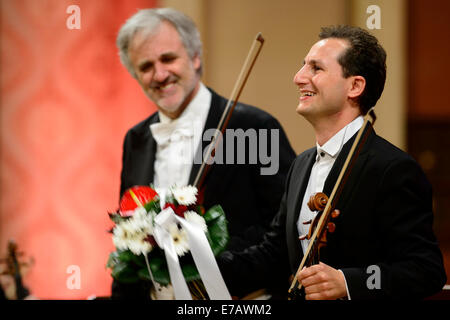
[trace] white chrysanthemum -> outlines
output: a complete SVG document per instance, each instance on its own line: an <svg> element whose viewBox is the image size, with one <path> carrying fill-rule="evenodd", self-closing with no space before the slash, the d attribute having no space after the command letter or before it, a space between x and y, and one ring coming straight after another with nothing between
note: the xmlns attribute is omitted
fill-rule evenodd
<svg viewBox="0 0 450 320"><path fill-rule="evenodd" d="M182 229L179 229L177 225L175 224L171 224L168 228L168 232L171 234L176 252L178 256L182 256L187 252L189 251L189 247L187 235L186 231Z"/></svg>
<svg viewBox="0 0 450 320"><path fill-rule="evenodd" d="M142 254L146 254L152 250L152 246L146 239L146 235L142 233L133 235L129 234L123 233L123 228L119 228L115 227L113 238L113 242L117 249L122 250L131 250L134 254L138 255ZM119 231L116 232L116 228Z"/></svg>
<svg viewBox="0 0 450 320"><path fill-rule="evenodd" d="M133 217L138 216L142 216L147 215L147 213L144 207L137 207L134 211Z"/></svg>
<svg viewBox="0 0 450 320"><path fill-rule="evenodd" d="M146 242L145 237L141 237L143 238L137 238L132 241L129 242L129 250L133 252L136 255L145 254L149 253L152 249L152 245L147 241Z"/></svg>
<svg viewBox="0 0 450 320"><path fill-rule="evenodd" d="M129 234L126 230L122 225L123 224L118 224L114 229L112 239L114 244L117 249L121 250L125 250L129 247L127 245Z"/></svg>
<svg viewBox="0 0 450 320"><path fill-rule="evenodd" d="M136 233L134 228L131 223L127 220L117 224L113 231L113 240L116 245L119 249L127 249L125 248L124 248L129 240L135 238Z"/></svg>
<svg viewBox="0 0 450 320"><path fill-rule="evenodd" d="M175 187L171 188L171 190L172 194L178 203L182 205L190 205L195 203L197 199L196 197L197 193L198 192L196 187L192 186L184 186L182 187Z"/></svg>
<svg viewBox="0 0 450 320"><path fill-rule="evenodd" d="M152 246L146 239L153 231L152 216L146 213L145 209L141 208L137 208L131 218L130 218L117 224L113 230L113 242L117 249L122 250L128 249L137 255L146 254L152 250Z"/></svg>
<svg viewBox="0 0 450 320"><path fill-rule="evenodd" d="M153 217L152 213L147 213L145 209L141 208L143 210L136 211L132 218L127 221L131 224L132 228L135 232L149 234L153 234Z"/></svg>
<svg viewBox="0 0 450 320"><path fill-rule="evenodd" d="M187 211L184 213L184 217L186 220L195 224L201 228L203 232L206 232L207 230L207 226L205 221L203 217L195 212L196 211Z"/></svg>

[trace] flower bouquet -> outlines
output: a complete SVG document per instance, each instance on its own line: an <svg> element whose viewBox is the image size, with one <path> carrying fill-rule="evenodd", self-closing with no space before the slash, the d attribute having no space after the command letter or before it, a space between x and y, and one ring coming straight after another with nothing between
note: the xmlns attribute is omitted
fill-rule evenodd
<svg viewBox="0 0 450 320"><path fill-rule="evenodd" d="M214 257L225 249L229 239L227 223L223 209L218 204L205 211L202 205L197 203L197 189L192 186L179 187L175 186L168 189L155 190L147 186L135 186L125 192L120 201L120 208L117 212L109 214L111 219L115 224L111 231L114 244L117 250L110 254L107 264L113 278L120 282L129 283L141 281L152 281L154 286L158 287L172 285L176 299L189 299L193 297L197 299L228 299L229 295Z"/></svg>

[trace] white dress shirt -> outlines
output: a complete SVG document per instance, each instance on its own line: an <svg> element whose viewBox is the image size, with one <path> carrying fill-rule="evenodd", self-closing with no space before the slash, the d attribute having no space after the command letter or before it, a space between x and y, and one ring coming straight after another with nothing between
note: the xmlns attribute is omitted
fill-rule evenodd
<svg viewBox="0 0 450 320"><path fill-rule="evenodd" d="M299 218L297 222L297 228L300 236L307 235L311 224L304 224L304 222L314 219L317 213L310 210L307 204L312 194L319 192L323 192L324 185L329 173L343 146L362 126L364 121L362 116L359 116L337 133L322 146L316 143L317 153L315 162L313 165L306 190L304 196L300 212ZM309 240L305 239L301 241L302 250L305 253L309 244ZM347 287L347 292L348 298L350 298L349 293Z"/></svg>
<svg viewBox="0 0 450 320"><path fill-rule="evenodd" d="M157 143L157 148L154 166L154 186L158 188L167 188L174 185L183 186L188 184L194 157L201 140L203 129L205 125L211 102L212 96L211 92L200 82L200 87L196 95L183 112L177 119L171 119L159 111L160 122L150 125L151 132Z"/></svg>

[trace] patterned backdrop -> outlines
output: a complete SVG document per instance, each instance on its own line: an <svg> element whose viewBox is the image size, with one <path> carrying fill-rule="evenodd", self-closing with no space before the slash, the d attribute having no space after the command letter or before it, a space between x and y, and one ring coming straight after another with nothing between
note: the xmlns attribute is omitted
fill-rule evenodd
<svg viewBox="0 0 450 320"><path fill-rule="evenodd" d="M7 239L14 239L26 256L35 258L34 264L23 280L38 298L57 299L84 299L91 295L102 296L110 295L111 276L105 266L109 252L113 249L111 238L107 231L111 226L107 212L116 209L118 203L122 140L127 129L153 112L155 108L145 97L136 83L120 64L115 46L115 37L120 25L139 8L155 6L156 0L71 0L1 0L1 80L0 209L0 255L6 254ZM79 21L74 11L66 11L70 5L77 5L80 10ZM79 287L67 284L79 274ZM80 22L80 29L68 29L75 22Z"/></svg>

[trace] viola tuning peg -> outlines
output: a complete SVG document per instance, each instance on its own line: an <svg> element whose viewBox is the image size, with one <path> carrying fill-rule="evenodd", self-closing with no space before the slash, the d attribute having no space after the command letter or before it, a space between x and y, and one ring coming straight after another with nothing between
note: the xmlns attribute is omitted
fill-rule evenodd
<svg viewBox="0 0 450 320"><path fill-rule="evenodd" d="M340 211L336 209L331 213L331 217L333 218L336 218L340 215Z"/></svg>
<svg viewBox="0 0 450 320"><path fill-rule="evenodd" d="M307 237L307 235L302 235L304 236L299 236L299 240L305 240Z"/></svg>
<svg viewBox="0 0 450 320"><path fill-rule="evenodd" d="M333 233L335 231L336 227L336 226L333 222L329 222L327 225L327 228L328 232Z"/></svg>
<svg viewBox="0 0 450 320"><path fill-rule="evenodd" d="M312 223L312 219L308 220L303 222L304 225L311 224Z"/></svg>

